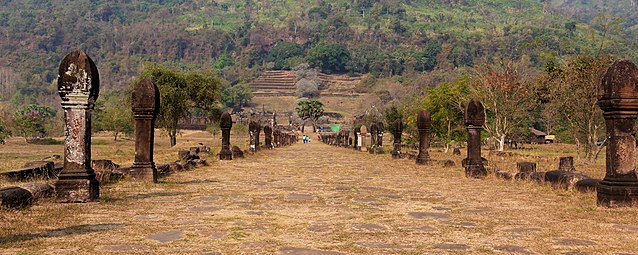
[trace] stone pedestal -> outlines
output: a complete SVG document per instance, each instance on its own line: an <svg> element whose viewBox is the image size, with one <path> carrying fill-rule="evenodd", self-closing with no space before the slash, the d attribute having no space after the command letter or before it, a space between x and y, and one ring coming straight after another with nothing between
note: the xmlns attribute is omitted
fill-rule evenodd
<svg viewBox="0 0 638 255"><path fill-rule="evenodd" d="M374 154L376 151L377 141L378 131L378 127L376 123L374 123L370 125L370 148L369 152L370 154Z"/></svg>
<svg viewBox="0 0 638 255"><path fill-rule="evenodd" d="M482 127L485 121L485 117L484 108L481 102L473 99L468 103L465 114L465 123L468 133L468 150L467 154L468 156L465 160L465 172L467 177L482 178L486 176L487 172L483 164L483 160L481 156L481 133Z"/></svg>
<svg viewBox="0 0 638 255"><path fill-rule="evenodd" d="M428 152L429 144L429 132L431 124L431 120L429 112L426 110L421 110L417 118L417 122L419 134L419 153L416 160L416 163L421 165L430 163L431 160Z"/></svg>
<svg viewBox="0 0 638 255"><path fill-rule="evenodd" d="M281 132L276 126L275 129L273 132L273 142L275 147L279 147L280 145L280 140Z"/></svg>
<svg viewBox="0 0 638 255"><path fill-rule="evenodd" d="M376 140L377 142L375 154L384 154L385 152L385 150L383 148L383 140L384 126L382 122L379 122L377 125L377 136Z"/></svg>
<svg viewBox="0 0 638 255"><path fill-rule="evenodd" d="M604 74L599 86L599 99L598 104L603 111L606 124L607 134L606 161L606 175L597 188L597 199L598 205L607 207L638 206L638 178L635 165L635 153L636 143L634 137L636 130L636 118L638 118L638 68L632 63L624 59L613 64Z"/></svg>
<svg viewBox="0 0 638 255"><path fill-rule="evenodd" d="M269 126L264 126L263 131L264 129L264 133L265 139L264 148L268 149L272 149L273 148L272 135L272 128Z"/></svg>
<svg viewBox="0 0 638 255"><path fill-rule="evenodd" d="M152 182L157 182L158 172L155 164L153 160L154 142L154 128L157 114L159 113L160 100L159 90L153 82L147 79L142 79L135 87L132 94L132 110L134 114L135 122L135 159L131 171L130 176L134 179L146 180Z"/></svg>
<svg viewBox="0 0 638 255"><path fill-rule="evenodd" d="M393 136L394 136L393 149L391 154L393 158L398 159L398 158L402 158L401 145L401 139L403 128L403 123L401 119L397 119L394 123L394 127Z"/></svg>
<svg viewBox="0 0 638 255"><path fill-rule="evenodd" d="M367 135L368 132L366 126L361 126L360 129L360 139L359 137L360 145L360 151L365 152L367 152L367 147L366 143Z"/></svg>
<svg viewBox="0 0 638 255"><path fill-rule="evenodd" d="M230 147L230 132L232 128L232 119L229 113L228 112L224 112L221 116L220 121L220 127L222 135L222 146L221 150L219 154L220 160L232 160L232 156L233 154Z"/></svg>
<svg viewBox="0 0 638 255"><path fill-rule="evenodd" d="M255 121L251 121L249 124L250 147L251 152L255 153L258 149L259 145L259 137L260 127Z"/></svg>
<svg viewBox="0 0 638 255"><path fill-rule="evenodd" d="M97 68L92 60L83 51L77 50L65 56L59 67L58 92L62 99L62 107L64 111L64 132L65 136L64 151L64 167L55 184L58 202L81 202L96 201L99 197L99 183L91 166L91 112L99 93L99 76Z"/></svg>

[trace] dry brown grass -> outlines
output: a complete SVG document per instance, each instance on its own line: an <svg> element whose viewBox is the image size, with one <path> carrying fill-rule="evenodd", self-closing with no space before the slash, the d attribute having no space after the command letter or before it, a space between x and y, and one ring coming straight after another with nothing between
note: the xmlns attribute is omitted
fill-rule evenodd
<svg viewBox="0 0 638 255"><path fill-rule="evenodd" d="M63 254L109 254L111 249L136 247L140 250L122 252L140 254L199 254L207 252L219 252L225 254L274 254L295 251L289 247L338 252L346 254L472 254L535 253L539 254L586 253L597 254L638 253L638 208L607 209L596 207L594 193L584 194L560 190L527 182L505 181L489 177L483 180L465 179L460 163L462 157L431 151L432 159L453 159L458 166L444 169L438 165L416 166L412 160L392 160L389 155L373 155L311 142L259 153L244 159L229 161L217 161L211 158L211 166L169 176L157 184L122 182L101 188L101 202L84 204L58 204L43 200L29 209L16 211L0 211L0 254L29 254L40 253ZM174 240L161 243L147 237L176 230ZM493 163L515 162L517 159L492 159Z"/></svg>

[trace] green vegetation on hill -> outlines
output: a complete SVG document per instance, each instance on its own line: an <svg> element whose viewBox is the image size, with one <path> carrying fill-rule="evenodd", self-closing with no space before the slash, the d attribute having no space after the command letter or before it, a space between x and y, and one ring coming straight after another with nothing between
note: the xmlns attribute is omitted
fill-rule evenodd
<svg viewBox="0 0 638 255"><path fill-rule="evenodd" d="M503 59L526 60L531 68L539 69L550 63L560 64L572 55L608 56L638 60L635 25L638 21L635 0L602 1L530 0L365 0L347 1L304 0L242 1L220 0L153 0L131 1L82 0L74 1L49 0L0 0L0 76L0 100L10 113L23 105L38 104L58 109L55 79L59 62L66 53L78 48L85 50L99 66L102 89L124 89L150 63L157 63L179 72L196 71L221 77L219 89L226 106L238 108L247 104L251 97L247 84L266 69L288 69L307 63L328 73L371 73L357 91L374 93L384 105L405 97L431 91L424 88L449 81L462 70Z"/></svg>
<svg viewBox="0 0 638 255"><path fill-rule="evenodd" d="M435 67L445 68L472 65L477 58L507 56L514 59L526 54L539 66L552 57L578 53L595 53L606 31L587 15L572 14L591 24L575 22L547 9L561 4L545 4L532 0L511 1L505 0L415 0L393 1L377 0L353 1L311 1L307 0L243 1L218 0L214 1L120 1L2 0L0 5L0 51L6 53L0 63L11 72L20 74L1 86L27 87L50 83L55 79L57 64L66 52L78 48L85 50L97 61L104 78L103 87L124 87L132 75L137 75L142 62L172 62L183 68L211 69L215 67L262 67L271 61L275 68L290 68L290 63L282 63L273 58L283 54L287 57L306 57L305 53L316 44L322 42L345 45L353 55L346 71L371 72L394 75L409 71L428 71ZM631 49L635 42L623 38L621 34L607 35L605 51L634 59L635 55ZM270 54L278 42L294 42L298 44L289 52ZM237 69L219 73L225 76L233 76ZM230 78L234 85L242 80Z"/></svg>

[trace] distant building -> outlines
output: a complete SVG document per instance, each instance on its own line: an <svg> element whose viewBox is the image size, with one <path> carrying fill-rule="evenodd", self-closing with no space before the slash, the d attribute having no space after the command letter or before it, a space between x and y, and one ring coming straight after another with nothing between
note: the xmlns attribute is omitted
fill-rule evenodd
<svg viewBox="0 0 638 255"><path fill-rule="evenodd" d="M531 134L531 143L534 144L542 144L546 143L547 140L546 139L547 134L539 130L532 128L530 128Z"/></svg>

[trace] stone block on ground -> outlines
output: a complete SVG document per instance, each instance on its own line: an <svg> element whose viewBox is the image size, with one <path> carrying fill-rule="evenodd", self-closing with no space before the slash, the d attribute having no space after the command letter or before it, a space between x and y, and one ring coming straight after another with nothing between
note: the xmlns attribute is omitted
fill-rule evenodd
<svg viewBox="0 0 638 255"><path fill-rule="evenodd" d="M156 165L158 172L158 176L161 177L167 176L170 172L170 164L166 163L164 163Z"/></svg>
<svg viewBox="0 0 638 255"><path fill-rule="evenodd" d="M511 180L515 177L514 176L513 174L509 172L496 169L495 172L495 176L498 178L507 180Z"/></svg>
<svg viewBox="0 0 638 255"><path fill-rule="evenodd" d="M454 167L455 166L455 162L452 160L441 160L437 162L439 163L438 164L445 168L452 167Z"/></svg>
<svg viewBox="0 0 638 255"><path fill-rule="evenodd" d="M30 183L20 186L22 187L12 187L0 188L0 206L7 208L20 208L28 206L38 199L46 197L50 197L53 193L53 188L51 185L44 183Z"/></svg>
<svg viewBox="0 0 638 255"><path fill-rule="evenodd" d="M583 179L575 183L574 189L580 192L595 192L601 180L595 179Z"/></svg>
<svg viewBox="0 0 638 255"><path fill-rule="evenodd" d="M32 161L34 162L29 162L24 165L23 168L9 171L1 174L9 180L18 182L31 180L38 178L54 178L57 174L54 163L50 161Z"/></svg>
<svg viewBox="0 0 638 255"><path fill-rule="evenodd" d="M197 160L192 160L192 163L193 161L195 167L201 167L208 166L208 164L206 160L202 159L195 159Z"/></svg>
<svg viewBox="0 0 638 255"><path fill-rule="evenodd" d="M517 180L525 180L529 179L530 175L535 172L536 172L536 163L530 162L517 162L517 172L514 177Z"/></svg>
<svg viewBox="0 0 638 255"><path fill-rule="evenodd" d="M243 158L244 156L244 152L237 146L233 146L231 150L232 152L232 157L235 158Z"/></svg>
<svg viewBox="0 0 638 255"><path fill-rule="evenodd" d="M105 184L110 182L118 179L118 174L114 171L120 167L117 163L116 165L112 160L104 159L106 160L92 160L92 168L95 172L96 178L100 184Z"/></svg>
<svg viewBox="0 0 638 255"><path fill-rule="evenodd" d="M581 173L573 172L569 172L562 170L554 170L546 172L544 180L548 183L557 188L569 189L570 187L574 187L577 182L581 180L587 179L591 179L590 177L585 175Z"/></svg>
<svg viewBox="0 0 638 255"><path fill-rule="evenodd" d="M201 158L197 155L198 154L193 152L195 151L185 150L180 150L178 153L178 157L180 161L187 161L197 159Z"/></svg>

